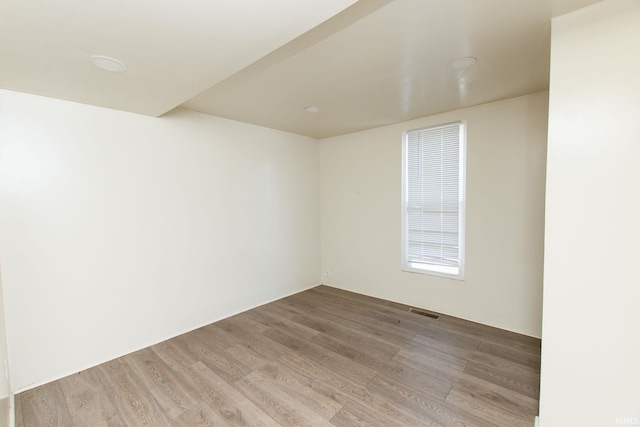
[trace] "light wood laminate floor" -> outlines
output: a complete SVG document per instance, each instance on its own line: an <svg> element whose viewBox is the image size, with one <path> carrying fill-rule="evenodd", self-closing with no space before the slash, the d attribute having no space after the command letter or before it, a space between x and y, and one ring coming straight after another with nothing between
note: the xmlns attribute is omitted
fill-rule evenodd
<svg viewBox="0 0 640 427"><path fill-rule="evenodd" d="M19 394L15 398L17 427L204 426L480 426L531 427L538 410L540 352L540 340L447 316L435 320L407 311L410 307L323 286L315 288L251 310L68 377Z"/></svg>

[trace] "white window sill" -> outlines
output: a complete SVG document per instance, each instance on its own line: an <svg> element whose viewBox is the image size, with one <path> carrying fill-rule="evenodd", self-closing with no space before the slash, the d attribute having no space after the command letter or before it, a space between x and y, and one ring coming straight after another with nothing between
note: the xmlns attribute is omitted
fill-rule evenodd
<svg viewBox="0 0 640 427"><path fill-rule="evenodd" d="M427 268L422 264L410 263L403 266L402 270L406 272L437 276L451 279L463 281L464 280L464 276L460 269L455 267L434 266L430 266Z"/></svg>

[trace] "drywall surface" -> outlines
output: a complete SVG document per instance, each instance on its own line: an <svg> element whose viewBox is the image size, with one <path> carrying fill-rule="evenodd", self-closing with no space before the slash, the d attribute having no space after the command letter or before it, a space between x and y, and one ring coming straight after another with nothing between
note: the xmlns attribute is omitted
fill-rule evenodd
<svg viewBox="0 0 640 427"><path fill-rule="evenodd" d="M322 280L325 284L433 310L533 336L540 336L541 318L544 212L544 184L548 94L543 92L352 134L320 140ZM401 179L402 137L404 131L458 120L466 121L467 128L467 145L466 268L464 281L401 271Z"/></svg>
<svg viewBox="0 0 640 427"><path fill-rule="evenodd" d="M640 56L631 53L640 43L640 0L616 0L603 2L553 20L552 39L546 217L543 330L540 409L540 427L569 426L600 427L640 424L640 263L640 120Z"/></svg>
<svg viewBox="0 0 640 427"><path fill-rule="evenodd" d="M317 140L182 110L175 111L160 119L0 90L0 253L6 304L7 331L13 390L18 391L61 377L244 310L318 284L320 279L318 149Z"/></svg>
<svg viewBox="0 0 640 427"><path fill-rule="evenodd" d="M6 325L4 312L5 310L4 301L2 293L2 270L0 265L0 427L5 427L10 426L10 420L12 408L10 407L11 401L9 375L8 355L6 337Z"/></svg>

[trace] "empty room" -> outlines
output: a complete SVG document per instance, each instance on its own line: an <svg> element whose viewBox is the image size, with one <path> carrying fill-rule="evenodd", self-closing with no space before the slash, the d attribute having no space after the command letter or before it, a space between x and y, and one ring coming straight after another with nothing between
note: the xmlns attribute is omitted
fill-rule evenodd
<svg viewBox="0 0 640 427"><path fill-rule="evenodd" d="M600 427L640 424L640 79L640 0L398 0L80 1L0 0L0 359L0 427L213 426L453 426Z"/></svg>

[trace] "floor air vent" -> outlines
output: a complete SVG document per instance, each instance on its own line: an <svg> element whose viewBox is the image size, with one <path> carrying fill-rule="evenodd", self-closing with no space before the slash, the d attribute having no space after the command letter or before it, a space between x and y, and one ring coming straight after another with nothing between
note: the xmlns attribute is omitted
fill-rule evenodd
<svg viewBox="0 0 640 427"><path fill-rule="evenodd" d="M417 314L434 319L439 319L440 317L439 315L431 313L418 309L411 308L409 311L413 313Z"/></svg>

